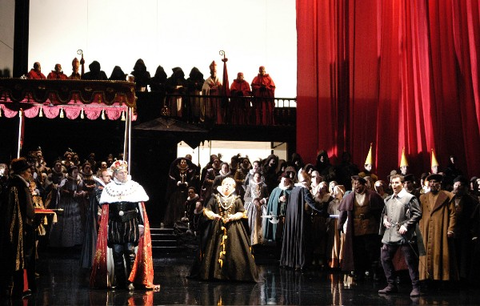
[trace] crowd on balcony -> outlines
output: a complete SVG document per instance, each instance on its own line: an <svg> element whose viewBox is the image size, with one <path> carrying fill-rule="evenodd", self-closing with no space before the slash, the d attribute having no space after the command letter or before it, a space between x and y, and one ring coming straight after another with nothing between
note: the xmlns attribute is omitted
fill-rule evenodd
<svg viewBox="0 0 480 306"><path fill-rule="evenodd" d="M254 77L251 83L245 80L243 72L238 72L234 81L230 84L222 84L222 80L217 75L217 65L214 60L209 67L210 72L208 78L204 80L204 74L196 67L192 68L187 79L181 67L173 67L171 76L169 77L162 66L158 66L152 77L142 59L137 60L130 74L124 73L121 67L115 66L109 78L102 69L99 61L93 61L89 66L89 71L82 75L79 73L80 61L76 57L72 62L72 72L69 77L63 72L62 65L57 63L52 71L45 78L40 62L35 62L32 69L26 75L27 79L52 79L59 80L72 79L134 81L137 93L152 92L160 94L163 100L163 114L173 117L180 118L193 123L210 123L223 124L228 123L246 125L275 125L274 109L275 105L275 84L271 76L267 74L264 66L260 66L258 75Z"/></svg>

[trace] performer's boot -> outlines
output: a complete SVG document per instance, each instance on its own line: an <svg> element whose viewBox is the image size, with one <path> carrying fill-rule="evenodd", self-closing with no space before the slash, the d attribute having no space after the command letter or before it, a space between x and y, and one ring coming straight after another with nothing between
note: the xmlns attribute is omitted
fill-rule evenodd
<svg viewBox="0 0 480 306"><path fill-rule="evenodd" d="M114 244L113 247L114 268L115 270L115 279L114 284L115 288L122 289L126 287L126 282L125 269L123 255L123 245L118 244Z"/></svg>
<svg viewBox="0 0 480 306"><path fill-rule="evenodd" d="M126 243L126 270L127 274L126 278L127 278L128 287L126 288L131 291L135 289L134 286L128 279L130 276L135 260L135 256L136 256L135 252L135 248L134 244L130 243Z"/></svg>

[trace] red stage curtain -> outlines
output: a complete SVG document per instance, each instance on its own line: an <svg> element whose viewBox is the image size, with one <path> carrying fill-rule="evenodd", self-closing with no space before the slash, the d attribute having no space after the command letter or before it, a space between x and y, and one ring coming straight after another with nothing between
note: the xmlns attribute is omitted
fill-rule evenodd
<svg viewBox="0 0 480 306"><path fill-rule="evenodd" d="M480 99L479 76L480 45L479 0L458 1L454 0L316 0L297 0L298 61L297 114L297 150L307 163L314 161L319 150L325 149L334 161L344 151L350 152L355 163L362 167L370 145L373 142L374 171L384 178L393 169L398 169L402 148L405 147L412 173L417 174L430 171L430 151L434 149L442 170L446 167L449 155L456 155L459 169L470 175L480 175Z"/></svg>

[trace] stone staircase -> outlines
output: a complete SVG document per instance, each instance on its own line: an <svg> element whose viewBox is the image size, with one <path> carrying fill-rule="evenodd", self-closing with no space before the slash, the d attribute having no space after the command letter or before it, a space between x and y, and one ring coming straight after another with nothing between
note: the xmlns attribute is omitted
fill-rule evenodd
<svg viewBox="0 0 480 306"><path fill-rule="evenodd" d="M185 233L182 229L153 227L151 228L152 250L153 256L158 259L163 257L163 259L172 257L185 259L189 264L195 255L198 247L198 239ZM278 264L279 255L274 243L267 243L263 244L259 244L254 246L255 261L259 264Z"/></svg>
<svg viewBox="0 0 480 306"><path fill-rule="evenodd" d="M171 254L177 254L181 252L185 251L186 247L182 244L177 234L175 234L174 228L155 228L150 228L152 243L152 252L155 254L164 254L162 255Z"/></svg>

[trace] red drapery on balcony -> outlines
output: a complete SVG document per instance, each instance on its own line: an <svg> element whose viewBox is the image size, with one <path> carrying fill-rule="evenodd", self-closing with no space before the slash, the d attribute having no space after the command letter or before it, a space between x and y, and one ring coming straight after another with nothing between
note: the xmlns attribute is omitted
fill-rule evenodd
<svg viewBox="0 0 480 306"><path fill-rule="evenodd" d="M384 178L393 169L398 169L403 146L412 171L416 175L430 170L430 153L433 148L442 168L446 167L449 154L458 158L458 167L469 175L480 175L480 90L479 86L480 46L479 0L458 1L454 0L317 0L297 0L298 62L297 115L297 151L307 161L314 161L318 150L325 149L332 158L340 157L343 151L351 152L355 163L362 167L371 141L374 145L374 170Z"/></svg>
<svg viewBox="0 0 480 306"><path fill-rule="evenodd" d="M124 151L123 149L124 158L130 162L131 142L131 121L136 119L132 112L136 107L135 83L123 81L79 80L45 80L10 78L0 78L0 117L14 118L19 114L19 127L17 157L20 157L23 144L25 118L45 117L51 119L65 117L72 120L79 118L94 120L98 118L114 120L120 119L125 122Z"/></svg>

